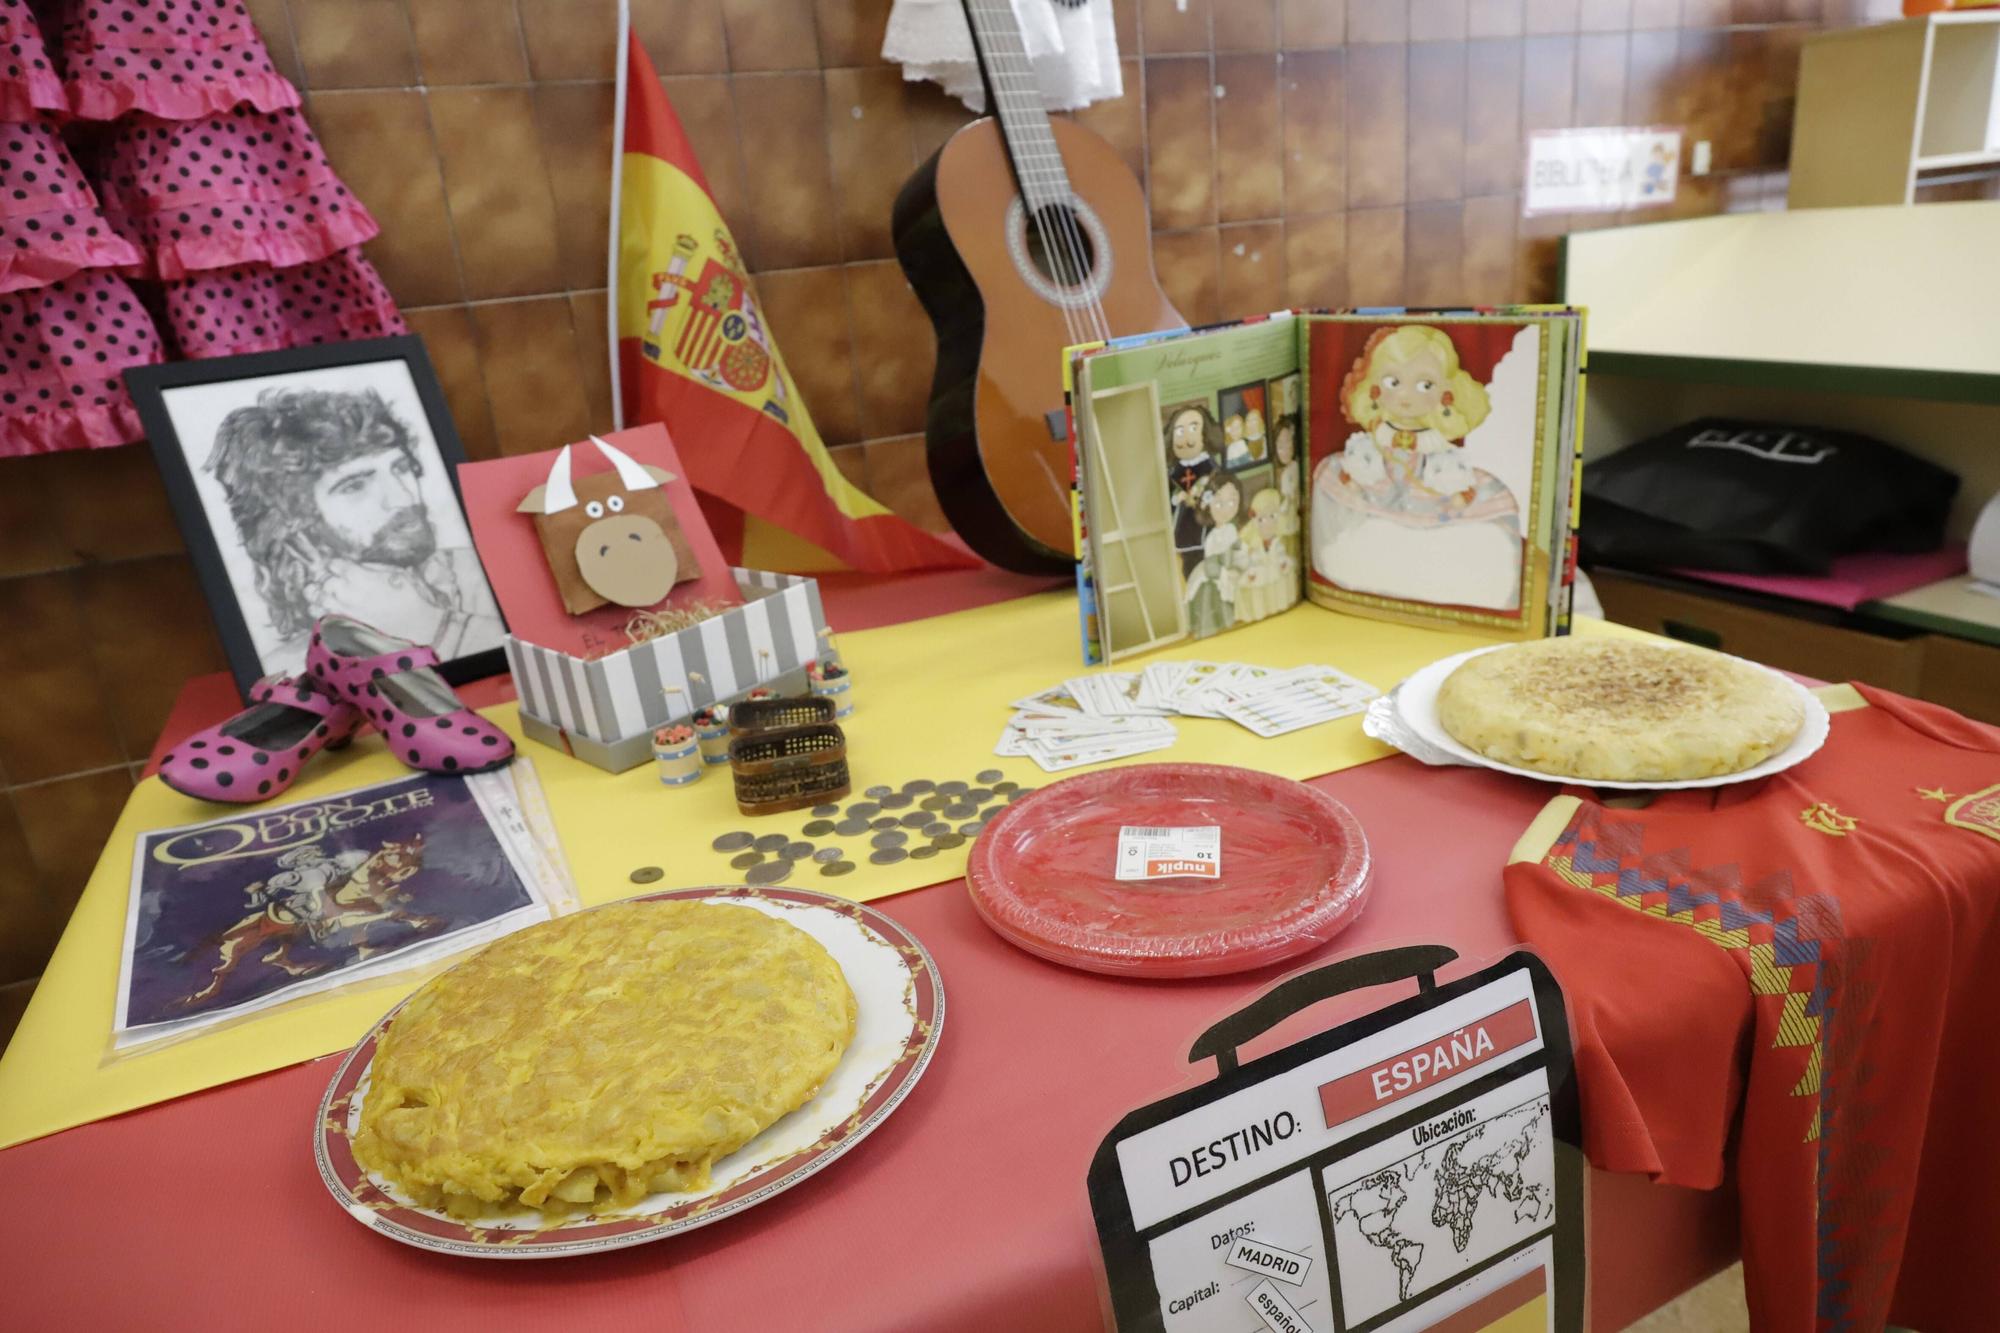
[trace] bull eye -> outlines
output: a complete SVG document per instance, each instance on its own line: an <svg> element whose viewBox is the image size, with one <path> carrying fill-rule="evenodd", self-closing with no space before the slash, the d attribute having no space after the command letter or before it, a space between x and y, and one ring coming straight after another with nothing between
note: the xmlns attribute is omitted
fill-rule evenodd
<svg viewBox="0 0 2000 1333"><path fill-rule="evenodd" d="M623 511L625 507L624 497L617 495L612 495L605 502L608 509L613 513L618 513Z"/></svg>
<svg viewBox="0 0 2000 1333"><path fill-rule="evenodd" d="M598 519L603 517L605 513L605 505L601 502L594 500L586 503L585 512L590 519Z"/></svg>

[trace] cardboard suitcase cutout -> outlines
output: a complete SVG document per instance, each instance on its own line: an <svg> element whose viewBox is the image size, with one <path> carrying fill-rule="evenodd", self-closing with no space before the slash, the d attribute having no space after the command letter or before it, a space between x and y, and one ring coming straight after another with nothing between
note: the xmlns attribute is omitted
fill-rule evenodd
<svg viewBox="0 0 2000 1333"><path fill-rule="evenodd" d="M1293 976L1200 1035L1188 1058L1215 1061L1216 1078L1130 1112L1101 1143L1089 1171L1089 1188L1116 1325L1126 1333L1417 1333L1582 1333L1585 1290L1583 1158L1569 1028L1560 990L1543 963L1524 951L1443 985L1433 975L1457 957L1450 948L1426 944L1351 957ZM1239 1065L1237 1049L1300 1010L1340 993L1415 977L1419 993Z"/></svg>
<svg viewBox="0 0 2000 1333"><path fill-rule="evenodd" d="M561 449L544 484L536 487L519 503L518 512L531 513L565 609L574 616L610 604L635 608L650 607L662 601L676 585L700 578L702 571L680 527L664 486L677 477L661 467L643 465L594 435L590 441L613 466L613 470L574 478L571 446Z"/></svg>

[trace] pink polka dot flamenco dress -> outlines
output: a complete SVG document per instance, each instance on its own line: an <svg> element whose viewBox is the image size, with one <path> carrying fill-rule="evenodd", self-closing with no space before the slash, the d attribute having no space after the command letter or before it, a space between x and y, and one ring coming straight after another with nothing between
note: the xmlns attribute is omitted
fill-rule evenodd
<svg viewBox="0 0 2000 1333"><path fill-rule="evenodd" d="M392 299L358 248L380 228L335 174L298 108L299 94L276 70L242 3L227 0L48 0L45 30L24 0L0 0L0 156L0 252L0 313L0 455L121 444L142 436L120 376L126 367L174 357L203 358L407 332ZM53 61L43 33L57 34Z"/></svg>

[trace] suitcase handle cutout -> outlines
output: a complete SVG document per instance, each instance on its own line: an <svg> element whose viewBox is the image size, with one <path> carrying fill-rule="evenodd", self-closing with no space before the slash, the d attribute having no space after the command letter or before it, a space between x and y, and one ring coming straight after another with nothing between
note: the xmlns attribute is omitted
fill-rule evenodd
<svg viewBox="0 0 2000 1333"><path fill-rule="evenodd" d="M1456 951L1443 945L1415 945L1350 957L1290 978L1242 1009L1215 1023L1197 1038L1189 1051L1190 1064L1212 1057L1216 1060L1218 1076L1238 1068L1238 1048L1287 1018L1317 1002L1353 990L1415 978L1420 994L1435 991L1435 971L1458 958Z"/></svg>

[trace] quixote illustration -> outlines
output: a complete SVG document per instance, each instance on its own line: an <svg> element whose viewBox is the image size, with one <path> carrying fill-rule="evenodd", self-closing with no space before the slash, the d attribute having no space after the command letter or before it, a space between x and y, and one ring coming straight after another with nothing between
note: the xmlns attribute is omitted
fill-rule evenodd
<svg viewBox="0 0 2000 1333"><path fill-rule="evenodd" d="M246 916L190 949L184 961L213 954L218 957L204 986L182 998L180 1005L193 1009L216 997L226 982L242 967L269 967L293 979L311 976L405 944L438 928L441 918L412 913L403 885L423 867L423 835L384 842L374 853L352 848L328 857L316 843L297 847L276 857L278 871L246 888Z"/></svg>

